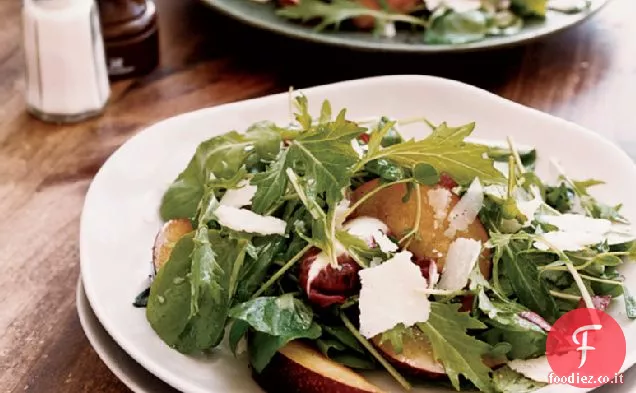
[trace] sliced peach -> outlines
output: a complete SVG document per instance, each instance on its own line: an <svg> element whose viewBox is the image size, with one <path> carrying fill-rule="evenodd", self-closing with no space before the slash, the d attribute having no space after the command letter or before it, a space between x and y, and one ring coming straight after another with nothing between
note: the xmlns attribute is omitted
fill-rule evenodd
<svg viewBox="0 0 636 393"><path fill-rule="evenodd" d="M451 243L457 238L471 238L485 243L488 239L488 234L478 217L471 223L466 230L457 232L454 236L447 236L445 232L449 226L449 221L445 218L441 220L436 219L435 210L429 203L428 191L442 185L430 186L420 185L421 214L418 231L408 246L408 250L412 252L416 258L431 258L437 261L438 268L442 273L446 254ZM407 193L407 186L403 184L396 184L381 190L364 202L354 212L353 216L368 216L377 218L385 223L393 235L400 237L407 233L414 227L417 209L417 198L413 191L405 203L403 199ZM353 202L357 201L376 188L379 184L379 180L375 179L363 184L355 190L352 195ZM485 247L479 262L481 271L486 278L490 277L491 267L490 252ZM460 198L453 193L448 204L447 213L457 204Z"/></svg>
<svg viewBox="0 0 636 393"><path fill-rule="evenodd" d="M191 221L187 219L173 219L166 222L156 236L153 251L153 263L156 271L158 271L169 259L173 249L180 238L193 231Z"/></svg>
<svg viewBox="0 0 636 393"><path fill-rule="evenodd" d="M305 344L298 341L292 341L278 351L272 360L260 374L254 373L254 377L258 384L266 391L272 393L378 393L382 393L383 391L352 370L331 360L316 350Z"/></svg>

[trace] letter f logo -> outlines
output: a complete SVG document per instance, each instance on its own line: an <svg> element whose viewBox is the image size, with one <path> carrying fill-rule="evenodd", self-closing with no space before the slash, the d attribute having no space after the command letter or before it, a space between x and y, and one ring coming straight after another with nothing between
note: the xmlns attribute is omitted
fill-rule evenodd
<svg viewBox="0 0 636 393"><path fill-rule="evenodd" d="M580 345L576 350L582 352L581 358L581 362L578 368L581 368L585 364L588 350L595 350L596 348L588 345L588 331L593 330L597 331L602 329L602 325L598 324L593 325L588 325L582 326L574 331L572 335L572 339L576 345ZM577 337L578 333L582 333L582 338L580 343Z"/></svg>

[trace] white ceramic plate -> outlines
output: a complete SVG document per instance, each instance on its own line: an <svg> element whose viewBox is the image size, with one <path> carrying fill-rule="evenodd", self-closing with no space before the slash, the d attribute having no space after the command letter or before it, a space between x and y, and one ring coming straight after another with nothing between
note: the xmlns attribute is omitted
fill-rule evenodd
<svg viewBox="0 0 636 393"><path fill-rule="evenodd" d="M76 294L76 304L79 317L80 323L90 343L100 358L115 375L131 390L135 393L175 393L178 392L150 373L131 358L123 349L118 346L104 329L98 320L91 308L83 288L82 281L79 279Z"/></svg>
<svg viewBox="0 0 636 393"><path fill-rule="evenodd" d="M161 224L157 211L161 196L168 185L185 166L200 141L232 129L241 130L259 120L288 121L288 96L281 94L202 110L178 116L159 123L141 132L121 147L104 165L96 176L88 192L81 221L80 244L82 276L88 298L97 317L117 343L145 368L177 389L192 393L259 392L259 388L252 381L245 359L235 359L224 347L208 358L187 357L169 348L158 338L145 320L144 312L131 306L133 299L146 285L154 237ZM505 100L482 90L457 82L426 76L389 76L346 82L304 90L315 112L323 99L330 99L334 108L347 107L350 118L363 118L382 114L397 118L426 116L434 123L446 121L454 125L477 121L476 137L494 139L512 136L518 143L537 146L539 152L538 171L543 174L548 172L547 158L558 157L563 167L574 178L599 178L608 182L594 193L608 203L623 202L625 216L636 223L636 168L627 155L607 140L576 125ZM627 320L620 302L610 311L623 327L628 341L626 368L636 362L636 325ZM636 288L636 263L623 269L628 285ZM541 393L558 393L582 390L559 385L546 388ZM407 134L423 136L421 127L407 129ZM380 379L382 386L391 381L386 377Z"/></svg>

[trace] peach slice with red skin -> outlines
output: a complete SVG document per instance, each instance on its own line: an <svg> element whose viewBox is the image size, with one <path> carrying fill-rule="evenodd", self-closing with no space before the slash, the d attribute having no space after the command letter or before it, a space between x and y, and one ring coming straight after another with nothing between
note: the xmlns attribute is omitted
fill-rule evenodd
<svg viewBox="0 0 636 393"><path fill-rule="evenodd" d="M275 356L260 374L255 372L253 374L255 381L267 392L278 393L384 393L381 389L372 384L359 374L348 368L328 358L318 351L299 341L292 341L279 350Z"/></svg>

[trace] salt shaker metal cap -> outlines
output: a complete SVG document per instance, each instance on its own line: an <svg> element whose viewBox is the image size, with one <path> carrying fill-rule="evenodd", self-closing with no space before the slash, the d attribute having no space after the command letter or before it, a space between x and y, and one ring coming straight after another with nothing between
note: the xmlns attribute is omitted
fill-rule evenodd
<svg viewBox="0 0 636 393"><path fill-rule="evenodd" d="M99 21L98 10L94 0L25 0L23 11L23 33L26 64L26 97L28 112L45 121L61 123L77 122L99 114L103 111L110 94L103 41Z"/></svg>

